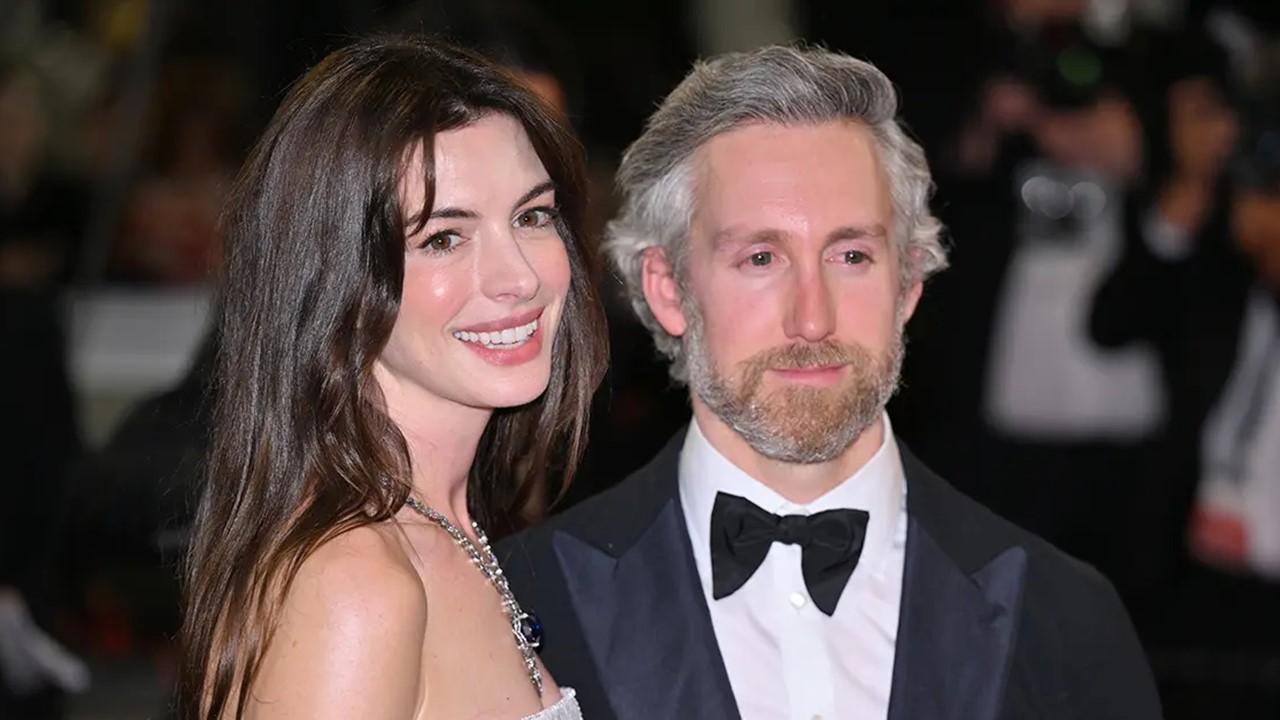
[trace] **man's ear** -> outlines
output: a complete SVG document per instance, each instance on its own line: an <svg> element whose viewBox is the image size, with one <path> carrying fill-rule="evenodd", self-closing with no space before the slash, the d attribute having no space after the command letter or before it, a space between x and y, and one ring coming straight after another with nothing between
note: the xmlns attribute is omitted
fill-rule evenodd
<svg viewBox="0 0 1280 720"><path fill-rule="evenodd" d="M914 314L922 294L923 286L923 278L918 270L921 263L920 250L913 247L910 251L910 262L912 279L911 284L902 294L899 309L901 323L906 324Z"/></svg>
<svg viewBox="0 0 1280 720"><path fill-rule="evenodd" d="M679 286L676 280L674 268L663 248L652 246L642 252L642 289L651 311L658 322L668 334L678 338L686 332L687 324L681 305L681 298Z"/></svg>
<svg viewBox="0 0 1280 720"><path fill-rule="evenodd" d="M921 297L923 288L923 281L916 278L903 296L901 307L901 321L904 325L913 315Z"/></svg>

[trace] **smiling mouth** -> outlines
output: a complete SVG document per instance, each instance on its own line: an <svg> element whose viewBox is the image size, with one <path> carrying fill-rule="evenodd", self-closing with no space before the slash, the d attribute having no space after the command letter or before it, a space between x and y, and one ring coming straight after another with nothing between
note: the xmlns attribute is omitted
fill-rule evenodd
<svg viewBox="0 0 1280 720"><path fill-rule="evenodd" d="M535 319L527 324L498 331L479 332L457 331L453 333L454 337L464 342L477 344L489 349L512 349L525 344L538 328L539 321Z"/></svg>

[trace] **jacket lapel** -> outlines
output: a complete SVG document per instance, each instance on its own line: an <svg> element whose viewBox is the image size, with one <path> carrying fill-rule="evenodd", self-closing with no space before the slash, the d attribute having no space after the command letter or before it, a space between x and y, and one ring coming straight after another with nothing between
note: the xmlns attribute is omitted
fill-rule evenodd
<svg viewBox="0 0 1280 720"><path fill-rule="evenodd" d="M669 717L738 718L737 711L696 570L676 482L679 452L685 435L681 431L642 473L646 474L631 498L621 498L619 512L601 513L601 523L555 533L551 541L565 578L569 599L578 618L590 657L618 719Z"/></svg>
<svg viewBox="0 0 1280 720"><path fill-rule="evenodd" d="M890 720L943 719L984 720L999 717L1016 636L1027 563L1026 551L1019 547L996 548L985 546L972 524L965 523L967 506L955 492L904 449L903 462L907 477L909 518L902 599L889 716Z"/></svg>

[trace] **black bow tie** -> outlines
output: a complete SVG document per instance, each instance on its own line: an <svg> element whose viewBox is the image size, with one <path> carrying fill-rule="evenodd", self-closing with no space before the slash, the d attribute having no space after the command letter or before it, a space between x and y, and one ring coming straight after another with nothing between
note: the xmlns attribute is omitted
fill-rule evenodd
<svg viewBox="0 0 1280 720"><path fill-rule="evenodd" d="M712 562L713 596L717 600L736 592L762 564L772 544L778 542L799 545L802 549L802 572L810 596L817 607L828 616L833 614L841 594L856 565L863 547L869 515L866 511L850 509L829 510L807 516L799 515L776 516L742 497L718 492L712 512L710 545Z"/></svg>

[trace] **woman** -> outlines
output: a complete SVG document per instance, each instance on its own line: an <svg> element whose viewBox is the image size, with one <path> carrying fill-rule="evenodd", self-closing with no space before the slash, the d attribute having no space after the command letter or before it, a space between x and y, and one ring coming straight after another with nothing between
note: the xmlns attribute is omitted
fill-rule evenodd
<svg viewBox="0 0 1280 720"><path fill-rule="evenodd" d="M383 39L360 43L329 55L292 89L240 174L227 215L227 259L214 430L206 493L199 511L188 570L182 689L183 715L218 718L579 717L570 690L560 691L536 659L532 626L501 578L477 523L509 522L554 467L567 479L583 446L589 400L603 370L605 335L579 227L585 191L579 146L546 108L494 66L461 50L417 40Z"/></svg>

